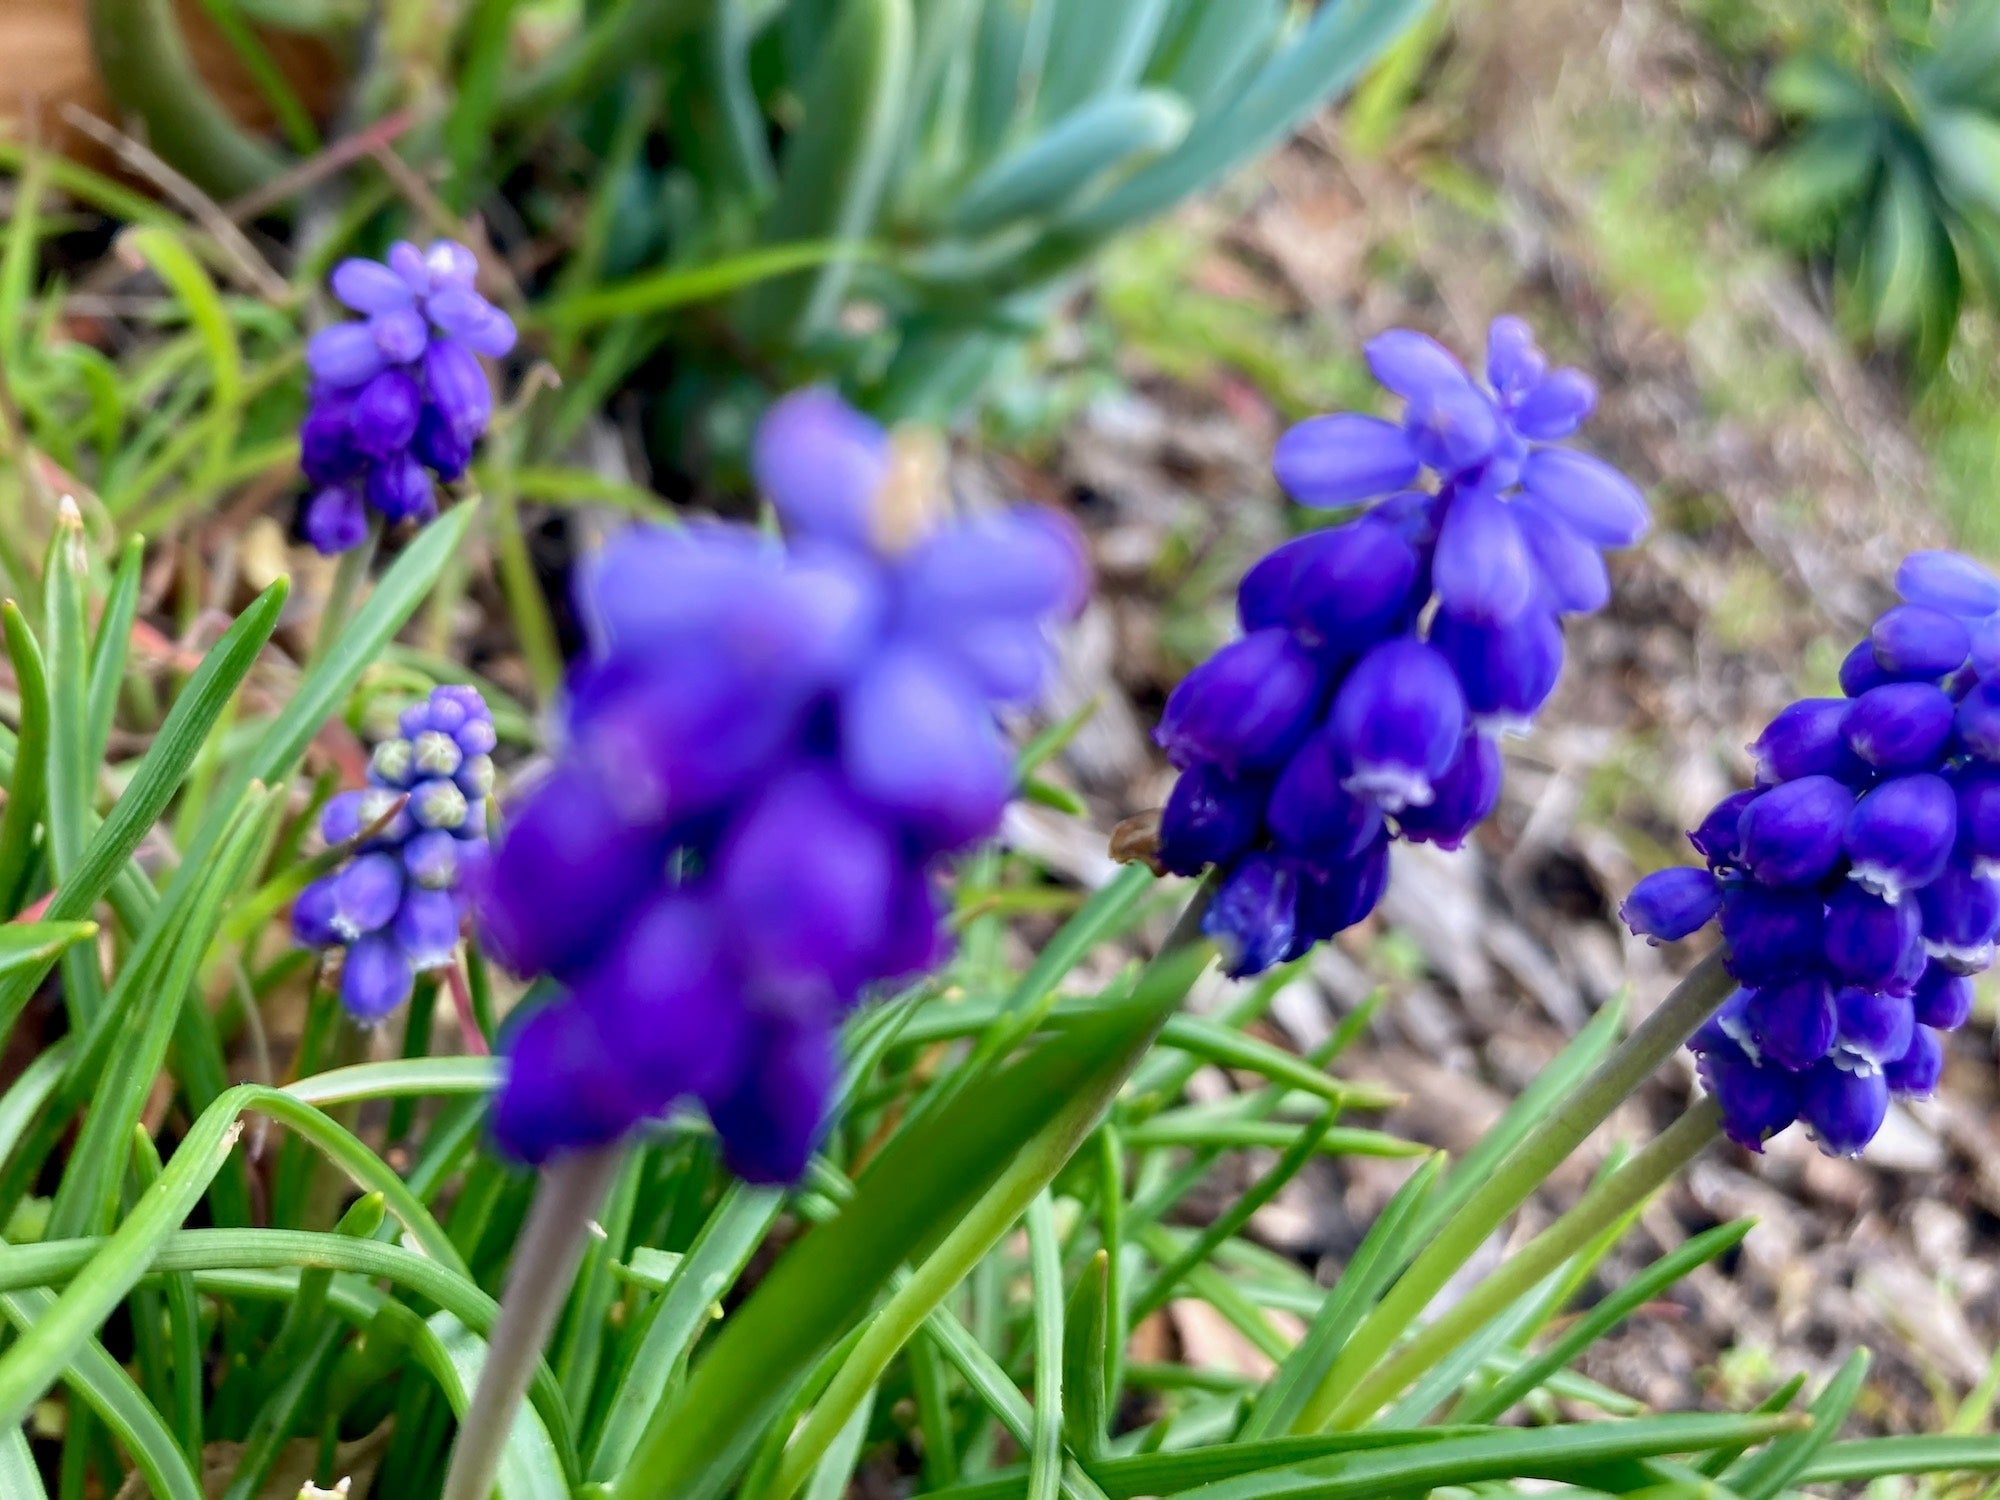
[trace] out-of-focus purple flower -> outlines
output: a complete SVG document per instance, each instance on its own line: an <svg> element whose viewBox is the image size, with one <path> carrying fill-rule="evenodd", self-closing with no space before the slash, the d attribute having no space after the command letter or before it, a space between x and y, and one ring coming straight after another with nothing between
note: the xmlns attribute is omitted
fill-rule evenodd
<svg viewBox="0 0 2000 1500"><path fill-rule="evenodd" d="M723 523L624 532L579 570L576 601L588 648L570 672L565 744L550 774L513 808L476 884L478 923L495 955L522 973L548 972L570 992L517 1031L493 1129L506 1152L527 1162L614 1138L685 1099L706 1107L733 1170L758 1182L795 1180L825 1128L839 1022L870 989L934 967L945 948L936 879L943 860L995 832L1016 777L995 710L1040 691L1053 664L1049 628L1083 606L1086 568L1078 536L1062 519L1030 507L955 521L927 511L940 497L912 493L888 433L826 391L804 391L775 404L755 439L754 469L791 534L789 542ZM1189 855L1248 846L1259 834L1264 793L1248 803L1220 769L1181 800L1172 823ZM1248 728L1197 700L1182 726L1192 742L1234 739L1246 762L1283 759L1283 724ZM483 797L442 745L413 743L412 809L431 784ZM1284 689L1239 672L1224 688L1282 719ZM1305 692L1318 695L1318 666L1302 656Z"/></svg>
<svg viewBox="0 0 2000 1500"><path fill-rule="evenodd" d="M1178 874L1218 867L1227 910L1213 921L1239 972L1295 955L1365 916L1379 901L1393 837L1457 848L1498 803L1503 766L1496 735L1525 727L1553 691L1563 663L1562 617L1601 609L1611 594L1603 550L1637 541L1648 521L1640 492L1609 466L1561 447L1594 409L1596 389L1578 370L1552 369L1523 322L1503 317L1491 327L1481 379L1429 336L1397 329L1369 341L1365 355L1378 382L1404 404L1398 421L1345 412L1306 419L1281 437L1273 461L1279 484L1302 505L1365 513L1282 544L1245 573L1236 601L1243 634L1190 673L1171 695L1156 737L1183 775L1161 819L1158 862Z"/></svg>
<svg viewBox="0 0 2000 1500"><path fill-rule="evenodd" d="M486 754L495 742L490 712L476 690L456 685L441 687L403 714L399 736L379 743L371 757L367 788L336 795L321 813L321 835L330 846L359 843L352 861L301 891L292 908L294 936L306 947L346 948L340 994L346 1009L361 1024L377 1023L409 998L416 976L453 963L465 910L464 875L483 864L483 823L478 808L455 779L429 774L449 761L452 774L491 784L491 763Z"/></svg>
<svg viewBox="0 0 2000 1500"><path fill-rule="evenodd" d="M1892 1095L1923 1096L1935 1089L1942 1067L1942 1034L1965 1024L1973 1008L1969 976L1991 965L2000 936L2000 776L1987 761L2000 746L2000 653L1983 654L1988 638L2000 645L2000 581L1957 553L1922 553L1909 558L1896 578L1905 602L1886 611L1841 666L1844 700L1804 699L1784 710L1753 746L1762 786L1724 799L1690 836L1717 884L1726 964L1748 991L1725 1006L1691 1043L1732 1138L1755 1147L1799 1117L1834 1155L1857 1154L1880 1127ZM1625 909L1636 932L1653 931L1682 871L1643 880Z"/></svg>
<svg viewBox="0 0 2000 1500"><path fill-rule="evenodd" d="M302 530L315 549L330 554L348 550L365 539L370 509L390 524L426 521L437 513L433 480L453 482L462 476L493 415L492 389L480 360L509 354L517 337L512 322L473 289L476 261L465 247L439 240L425 253L402 241L392 247L386 263L352 258L334 268L332 290L362 321L339 324L316 333L306 347L313 382L301 434L301 468L316 488Z"/></svg>

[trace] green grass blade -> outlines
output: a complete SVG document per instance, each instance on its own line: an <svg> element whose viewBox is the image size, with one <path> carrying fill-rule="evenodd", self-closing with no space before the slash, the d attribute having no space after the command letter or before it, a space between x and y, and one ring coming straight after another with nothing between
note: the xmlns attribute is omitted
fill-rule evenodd
<svg viewBox="0 0 2000 1500"><path fill-rule="evenodd" d="M1063 1387L1064 1313L1061 1246L1055 1223L1053 1202L1046 1188L1030 1204L1026 1218L1032 1289L1034 1341L1034 1401L1027 1500L1056 1500L1060 1493L1063 1457L1064 1391Z"/></svg>
<svg viewBox="0 0 2000 1500"><path fill-rule="evenodd" d="M100 619L91 653L87 694L88 723L87 758L92 767L103 764L121 690L136 613L144 559L144 539L134 536L125 542Z"/></svg>
<svg viewBox="0 0 2000 1500"><path fill-rule="evenodd" d="M11 600L0 603L0 625L19 689L20 715L13 776L4 815L0 815L0 907L11 915L25 898L25 887L36 853L35 834L45 815L50 731L48 686L41 652L18 606ZM0 1009L2 1035L13 1015Z"/></svg>
<svg viewBox="0 0 2000 1500"><path fill-rule="evenodd" d="M157 1500L205 1500L200 1481L169 1430L127 1372L95 1340L87 1340L73 1353L59 1373L71 1390L109 1430L131 1457ZM0 1296L0 1311L24 1338L31 1337L56 1301L47 1291L29 1290Z"/></svg>
<svg viewBox="0 0 2000 1500"><path fill-rule="evenodd" d="M1378 1500L1385 1496L1514 1479L1579 1480L1610 1465L1658 1456L1697 1453L1726 1444L1798 1433L1799 1419L1674 1414L1622 1422L1602 1422L1528 1429L1498 1429L1316 1463L1290 1473L1247 1476L1207 1486L1199 1491L1200 1500Z"/></svg>
<svg viewBox="0 0 2000 1500"><path fill-rule="evenodd" d="M94 1095L53 1203L48 1232L53 1238L72 1238L106 1231L118 1210L117 1167L125 1153L117 1148L132 1137L164 1062L184 1004L204 1004L197 986L201 965L220 920L221 910L244 875L247 858L270 815L278 811L285 793L283 788L245 803L217 860L177 928L173 953L161 984L140 999L136 986L123 1016L111 1019L120 1031L99 1088Z"/></svg>
<svg viewBox="0 0 2000 1500"><path fill-rule="evenodd" d="M1831 1443L1861 1391L1871 1360L1868 1349L1855 1349L1808 1409L1811 1427L1783 1438L1733 1464L1721 1477L1724 1484L1745 1500L1772 1500L1794 1483L1801 1472Z"/></svg>
<svg viewBox="0 0 2000 1500"><path fill-rule="evenodd" d="M535 312L530 324L575 331L633 317L650 316L733 294L769 279L823 267L838 258L863 259L871 252L864 246L838 240L764 246L698 265L662 268L563 297Z"/></svg>
<svg viewBox="0 0 2000 1500"><path fill-rule="evenodd" d="M283 169L281 160L261 142L244 130L210 91L183 38L174 6L166 0L89 0L86 6L93 57L107 90L120 112L139 116L152 149L210 193L226 200L272 181Z"/></svg>
<svg viewBox="0 0 2000 1500"><path fill-rule="evenodd" d="M164 1307L170 1335L171 1410L183 1449L193 1461L198 1461L204 1449L203 1371L204 1362L200 1330L200 1312L192 1279L183 1273L166 1277ZM161 1160L151 1137L141 1125L133 1131L132 1174L135 1187L141 1195L156 1185L162 1173Z"/></svg>
<svg viewBox="0 0 2000 1500"><path fill-rule="evenodd" d="M1102 1248L1090 1259L1065 1311L1063 1356L1064 1440L1070 1448L1088 1460L1100 1457L1108 1435L1108 1403L1111 1359L1110 1254Z"/></svg>
<svg viewBox="0 0 2000 1500"><path fill-rule="evenodd" d="M1521 1366L1515 1374L1453 1413L1454 1420L1471 1423L1492 1422L1541 1386L1642 1305L1649 1302L1697 1268L1739 1244L1756 1222L1746 1217L1695 1236L1598 1303L1540 1355Z"/></svg>
<svg viewBox="0 0 2000 1500"><path fill-rule="evenodd" d="M86 584L88 568L81 518L74 505L65 503L58 514L44 568L44 647L46 652L49 719L46 828L48 856L58 885L73 878L82 859L92 823L97 764L88 749ZM63 996L73 1032L83 1030L103 1004L103 976L95 949L72 949L62 958ZM123 1160L118 1150L108 1160Z"/></svg>
<svg viewBox="0 0 2000 1500"><path fill-rule="evenodd" d="M273 631L287 595L287 583L281 579L257 598L208 653L177 700L126 789L87 846L73 876L62 883L45 911L50 920L66 921L86 918L170 801L220 713ZM0 1034L11 1026L36 983L17 976L0 977ZM184 868L179 878L193 878L194 872Z"/></svg>
<svg viewBox="0 0 2000 1500"><path fill-rule="evenodd" d="M1435 1156L1421 1166L1390 1200L1358 1247L1302 1339L1285 1358L1253 1406L1239 1435L1245 1441L1266 1439L1318 1425L1311 1401L1349 1336L1391 1280L1411 1258L1419 1241L1411 1231L1437 1187L1444 1158Z"/></svg>
<svg viewBox="0 0 2000 1500"><path fill-rule="evenodd" d="M1875 1479L1926 1474L1989 1474L2000 1472L2000 1435L1960 1436L1904 1436L1831 1443L1792 1477L1793 1485L1859 1485Z"/></svg>
<svg viewBox="0 0 2000 1500"><path fill-rule="evenodd" d="M22 1500L49 1500L24 1429L15 1426L0 1434L0 1493Z"/></svg>

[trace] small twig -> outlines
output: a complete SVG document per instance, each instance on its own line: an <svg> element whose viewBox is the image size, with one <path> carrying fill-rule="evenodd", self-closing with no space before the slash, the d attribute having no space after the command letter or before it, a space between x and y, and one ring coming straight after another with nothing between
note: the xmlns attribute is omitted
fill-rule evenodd
<svg viewBox="0 0 2000 1500"><path fill-rule="evenodd" d="M209 234L242 281L265 300L281 306L291 300L290 287L221 206L188 179L143 144L73 103L64 103L61 113L70 125L109 150L123 166L150 181Z"/></svg>
<svg viewBox="0 0 2000 1500"><path fill-rule="evenodd" d="M497 292L496 300L518 315L526 305L526 299L510 268L494 249L484 230L454 212L414 168L393 150L379 144L368 152L398 191L434 232L452 237L473 250L487 284Z"/></svg>
<svg viewBox="0 0 2000 1500"><path fill-rule="evenodd" d="M478 1019L461 960L456 953L444 973L458 1019L464 1045L469 1053L478 1056L489 1056L491 1051Z"/></svg>
<svg viewBox="0 0 2000 1500"><path fill-rule="evenodd" d="M359 131L332 142L316 154L263 186L223 204L223 211L232 222L242 224L308 190L335 173L390 146L418 122L417 114L407 110L394 112Z"/></svg>

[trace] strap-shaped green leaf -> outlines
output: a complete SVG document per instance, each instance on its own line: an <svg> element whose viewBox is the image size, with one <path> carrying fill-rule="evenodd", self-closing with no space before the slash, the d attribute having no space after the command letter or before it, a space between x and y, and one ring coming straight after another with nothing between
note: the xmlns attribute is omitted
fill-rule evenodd
<svg viewBox="0 0 2000 1500"><path fill-rule="evenodd" d="M1055 123L1106 94L1127 89L1143 74L1170 10L1169 0L1121 0L1117 4L1067 3L1056 7L1045 75L1037 100L1037 115L1044 123Z"/></svg>
<svg viewBox="0 0 2000 1500"><path fill-rule="evenodd" d="M82 1343L62 1369L61 1377L73 1392L121 1443L151 1488L156 1500L204 1500L202 1485L168 1428L129 1375L93 1338ZM23 1338L31 1338L56 1301L48 1291L31 1289L0 1296L0 1311ZM19 1427L18 1419L5 1426Z"/></svg>
<svg viewBox="0 0 2000 1500"><path fill-rule="evenodd" d="M41 652L18 606L11 600L0 602L0 623L19 692L19 727L13 773L4 814L0 814L0 907L12 914L20 902L35 850L35 833L43 819L46 801L50 709L46 673ZM5 1023L0 1021L0 1034L4 1034Z"/></svg>
<svg viewBox="0 0 2000 1500"><path fill-rule="evenodd" d="M126 789L89 842L71 876L63 881L45 910L49 919L61 921L87 918L136 847L164 811L224 707L274 629L288 591L282 579L263 592L207 654L174 705ZM0 979L0 1035L10 1028L37 981L14 975ZM193 878L198 851L189 850L180 878Z"/></svg>
<svg viewBox="0 0 2000 1500"><path fill-rule="evenodd" d="M1178 145L1186 135L1193 114L1177 96L1163 90L1147 89L1101 96L1079 107L1014 153L999 160L973 180L946 219L948 230L971 237L985 234L1022 220L1056 216L1116 172L1126 171Z"/></svg>
<svg viewBox="0 0 2000 1500"><path fill-rule="evenodd" d="M903 1341L1013 1223L1065 1162L1208 959L1206 948L1182 949L1160 960L1132 996L1095 1019L1049 1039L959 1096L921 1131L901 1130L860 1179L852 1205L789 1252L731 1319L686 1386L655 1412L631 1461L611 1489L615 1500L708 1500L722 1491L768 1421L800 1379L866 1315L899 1266L911 1260L926 1264L868 1324L861 1342L787 1455L791 1466L814 1464Z"/></svg>
<svg viewBox="0 0 2000 1500"><path fill-rule="evenodd" d="M761 238L770 245L831 240L855 245L869 238L902 132L911 64L911 0L845 0L837 26L823 44L805 89L801 118L791 134L782 162L776 197L761 227ZM795 346L825 327L837 310L851 274L851 261L843 256L809 275L792 276L758 288L743 299L740 316L744 331L756 341L783 340Z"/></svg>

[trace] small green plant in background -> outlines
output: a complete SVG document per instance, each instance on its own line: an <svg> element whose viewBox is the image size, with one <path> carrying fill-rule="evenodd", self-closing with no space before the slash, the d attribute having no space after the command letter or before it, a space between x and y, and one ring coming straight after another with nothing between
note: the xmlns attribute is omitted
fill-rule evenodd
<svg viewBox="0 0 2000 1500"><path fill-rule="evenodd" d="M1766 89L1771 104L1799 133L1766 169L1757 189L1757 210L1776 234L1831 263L1842 316L1858 339L1906 354L1922 372L1935 371L1952 344L1963 303L2000 294L2000 5L1990 0L1963 0L1951 9L1897 7L1865 28L1806 36L1771 73Z"/></svg>

